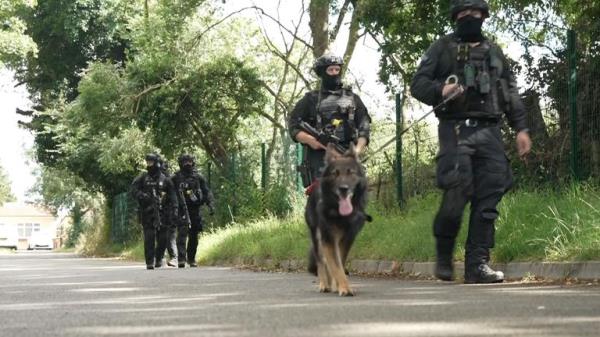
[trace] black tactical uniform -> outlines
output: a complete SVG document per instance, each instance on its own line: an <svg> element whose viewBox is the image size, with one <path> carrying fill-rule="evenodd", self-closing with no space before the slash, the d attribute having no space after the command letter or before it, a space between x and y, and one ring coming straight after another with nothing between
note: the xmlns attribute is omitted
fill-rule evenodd
<svg viewBox="0 0 600 337"><path fill-rule="evenodd" d="M437 184L444 192L442 203L434 222L434 234L436 238L437 263L436 275L443 280L453 280L452 259L455 242L466 203L471 201L471 209L465 259L465 283L502 282L503 274L489 269L489 251L494 245L494 222L498 216L497 205L512 183L512 173L505 153L499 125L502 115L506 115L510 125L517 132L526 131L526 119L525 110L518 94L515 80L509 69L507 61L500 48L481 34L481 23L489 14L487 3L482 0L454 1L452 8L452 19L463 9L479 9L484 17L477 19L470 15L458 20L456 31L435 41L424 55L411 84L411 92L414 97L429 105L436 106L443 101L442 89L449 76L455 75L464 92L435 111L440 122L438 130L440 147L437 159ZM474 47L469 42L480 43Z"/></svg>
<svg viewBox="0 0 600 337"><path fill-rule="evenodd" d="M320 132L329 134L338 139L341 146L347 149L351 141L355 143L361 136L369 141L371 119L365 106L359 96L353 93L351 89L342 87L340 75L330 76L324 72L329 65L343 65L343 60L336 56L327 54L315 60L314 71L323 79L321 89L309 92L297 103L288 119L288 128L291 138L298 143L296 136L301 131L305 131L300 127L301 122L305 122ZM304 148L303 173L303 183L306 187L319 177L324 166L325 150L315 150L305 144Z"/></svg>
<svg viewBox="0 0 600 337"><path fill-rule="evenodd" d="M177 190L177 194L179 198L180 212L180 219L178 225L177 245L178 257L178 267L184 268L186 260L191 267L197 267L195 259L198 243L198 234L203 230L203 220L200 211L201 205L207 205L212 215L214 212L214 201L213 196L204 177L196 171L193 156L184 154L179 157L178 161L180 168L173 176L173 182ZM187 240L187 250L186 247L186 238Z"/></svg>
<svg viewBox="0 0 600 337"><path fill-rule="evenodd" d="M177 214L177 198L175 189L171 180L160 171L160 158L155 154L150 154L146 156L146 160L153 162L152 166L147 167L148 172L140 175L133 182L131 188L131 192L139 204L140 215L144 236L144 249L146 264L148 269L153 269L162 265L168 230L166 224L170 221L169 217Z"/></svg>
<svg viewBox="0 0 600 337"><path fill-rule="evenodd" d="M170 214L172 215L166 217L165 222L165 226L167 229L167 239L165 243L167 252L169 256L169 260L166 264L172 267L177 266L177 256L178 258L176 241L177 227L177 218L174 214ZM170 175L168 162L161 159L160 163L161 167L161 172L166 176L172 179L171 175ZM157 247L161 255L165 255L163 252L165 248L162 244ZM171 205L167 204L166 208L171 211L174 207ZM178 205L174 206L178 208Z"/></svg>

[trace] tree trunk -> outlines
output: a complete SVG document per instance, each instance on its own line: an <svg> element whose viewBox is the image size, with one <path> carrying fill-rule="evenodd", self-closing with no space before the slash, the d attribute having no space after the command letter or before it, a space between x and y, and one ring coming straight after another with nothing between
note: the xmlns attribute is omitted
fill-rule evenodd
<svg viewBox="0 0 600 337"><path fill-rule="evenodd" d="M324 54L327 50L329 46L329 0L311 0L309 7L310 20L309 23L313 40L313 54L314 58L317 58Z"/></svg>
<svg viewBox="0 0 600 337"><path fill-rule="evenodd" d="M360 27L359 20L359 12L360 8L359 7L358 2L355 1L353 6L354 6L351 20L349 30L349 36L343 58L346 65L348 65L350 61L352 56L358 40L360 36L358 32Z"/></svg>

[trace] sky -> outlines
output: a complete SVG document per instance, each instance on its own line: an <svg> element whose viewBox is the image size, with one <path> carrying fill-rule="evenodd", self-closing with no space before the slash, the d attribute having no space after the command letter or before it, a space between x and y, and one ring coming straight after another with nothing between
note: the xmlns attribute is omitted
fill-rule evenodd
<svg viewBox="0 0 600 337"><path fill-rule="evenodd" d="M28 132L18 127L17 120L25 118L15 113L15 108L27 109L30 105L27 93L24 86L15 87L15 83L12 72L5 70L0 70L0 133L2 141L0 143L0 164L6 171L12 183L12 190L19 201L27 201L26 193L35 183L33 171L37 165L28 158L27 151L33 146L33 136ZM380 56L375 42L368 38L362 38L358 43L349 66L351 77L360 80L361 96L371 115L379 119L386 117L393 118L394 114L394 102L377 77ZM301 6L301 2L296 0L237 0L224 2L224 14L230 13L245 7L257 5L273 16L277 17L277 4L280 3L279 17L281 22L289 28L293 28L293 23L298 21ZM515 42L506 41L508 46L505 50L509 57L517 60L522 53L522 48ZM262 22L272 38L277 38L279 34L278 27L270 20L266 19ZM332 52L340 54L344 49L347 36L340 36L331 48ZM409 119L418 119L428 108L421 106L406 112ZM310 34L308 30L308 15L305 15L304 24L305 30L300 32L306 40L310 41ZM256 19L256 12L248 10L240 13L240 15ZM426 121L433 129L437 125L437 121L432 114Z"/></svg>
<svg viewBox="0 0 600 337"><path fill-rule="evenodd" d="M15 87L16 84L13 78L13 73L7 70L0 70L0 133L1 137L0 148L0 164L4 169L12 183L11 187L13 194L17 197L18 201L26 201L26 192L33 186L35 179L32 172L36 165L28 158L27 151L33 147L33 136L27 131L18 126L18 120L25 118L15 113L15 108L27 109L30 105L27 92L23 86Z"/></svg>

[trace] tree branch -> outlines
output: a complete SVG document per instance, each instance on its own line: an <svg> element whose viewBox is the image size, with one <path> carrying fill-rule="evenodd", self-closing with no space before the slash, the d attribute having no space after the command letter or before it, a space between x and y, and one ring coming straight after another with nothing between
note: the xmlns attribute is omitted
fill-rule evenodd
<svg viewBox="0 0 600 337"><path fill-rule="evenodd" d="M345 1L340 10L335 27L334 28L330 33L330 39L331 41L335 41L336 39L344 19L346 13L351 2L351 0L345 0Z"/></svg>
<svg viewBox="0 0 600 337"><path fill-rule="evenodd" d="M393 54L388 54L388 58L398 69L403 79L403 81L406 81L408 76L407 72L405 71L399 61L397 61ZM383 45L372 32L369 32L369 34L378 45L381 51L382 49L383 51Z"/></svg>
<svg viewBox="0 0 600 337"><path fill-rule="evenodd" d="M282 60L294 70L302 80L308 88L309 86L310 88L310 81L304 77L304 76L298 66L297 66L290 61L281 51L277 50L277 48L269 38L264 33L263 35L263 39L264 37L266 44L267 42L267 47L271 52Z"/></svg>
<svg viewBox="0 0 600 337"><path fill-rule="evenodd" d="M358 31L360 27L359 20L359 13L358 15L360 9L356 3L354 9L352 15L349 31L349 36L343 58L346 65L348 65L352 57L357 42L360 37Z"/></svg>

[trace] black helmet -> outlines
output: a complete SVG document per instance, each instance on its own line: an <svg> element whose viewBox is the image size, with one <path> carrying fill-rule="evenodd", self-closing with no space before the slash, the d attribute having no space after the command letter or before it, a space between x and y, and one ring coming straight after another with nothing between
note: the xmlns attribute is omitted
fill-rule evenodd
<svg viewBox="0 0 600 337"><path fill-rule="evenodd" d="M343 66L344 64L343 58L331 53L326 53L321 56L314 61L313 69L318 76L322 76L324 72L328 67L332 65L336 65Z"/></svg>
<svg viewBox="0 0 600 337"><path fill-rule="evenodd" d="M189 154L181 154L178 158L178 164L181 169L186 161L191 161L193 166L195 165L195 161L193 156Z"/></svg>
<svg viewBox="0 0 600 337"><path fill-rule="evenodd" d="M146 155L145 160L150 161L154 161L156 163L160 163L161 161L161 159L159 155L155 153L150 153Z"/></svg>
<svg viewBox="0 0 600 337"><path fill-rule="evenodd" d="M154 175L160 173L161 163L162 160L158 154L154 153L150 153L146 155L145 160L147 161L151 161L153 162L151 166L146 166L147 169L149 174Z"/></svg>
<svg viewBox="0 0 600 337"><path fill-rule="evenodd" d="M489 7L488 3L484 0L453 0L451 4L450 12L452 21L455 21L458 13L466 9L476 9L481 11L483 15L483 19L489 17Z"/></svg>

